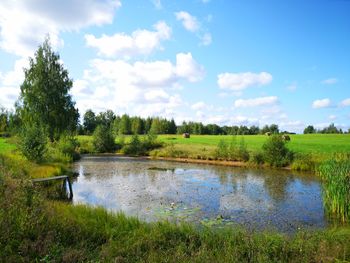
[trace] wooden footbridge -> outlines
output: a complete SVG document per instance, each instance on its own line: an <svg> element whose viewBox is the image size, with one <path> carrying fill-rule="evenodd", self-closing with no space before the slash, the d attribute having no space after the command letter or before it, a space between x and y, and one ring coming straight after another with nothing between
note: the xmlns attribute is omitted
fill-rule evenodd
<svg viewBox="0 0 350 263"><path fill-rule="evenodd" d="M68 198L71 200L73 198L73 194L72 185L69 176L65 175L61 175L63 176L57 176L53 177L43 178L32 179L33 184L34 183L38 183L54 181L61 180L63 181L62 188L66 188L67 183L68 185L69 193Z"/></svg>

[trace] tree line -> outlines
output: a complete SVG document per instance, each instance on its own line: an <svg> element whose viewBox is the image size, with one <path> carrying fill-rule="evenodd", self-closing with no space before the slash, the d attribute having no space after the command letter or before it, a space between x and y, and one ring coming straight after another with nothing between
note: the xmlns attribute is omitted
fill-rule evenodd
<svg viewBox="0 0 350 263"><path fill-rule="evenodd" d="M200 122L188 122L184 121L181 125L176 125L174 119L169 120L165 118L155 117L150 117L144 118L136 116L129 116L128 114L124 114L121 116L115 115L113 111L109 110L96 114L90 109L85 112L82 125L79 125L78 132L82 135L91 135L98 126L102 125L111 129L115 135L146 134L150 133L155 134L179 134L188 133L198 135L253 135L269 133L274 134L281 133L277 124L266 125L261 128L254 126L249 127L244 125L238 126L220 126L216 124L208 124L206 125Z"/></svg>

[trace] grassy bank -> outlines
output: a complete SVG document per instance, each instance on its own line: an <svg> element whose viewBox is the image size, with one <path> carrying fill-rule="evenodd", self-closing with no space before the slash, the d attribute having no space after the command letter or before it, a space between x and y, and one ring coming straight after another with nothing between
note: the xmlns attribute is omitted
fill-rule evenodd
<svg viewBox="0 0 350 263"><path fill-rule="evenodd" d="M215 230L209 228L197 229L188 224L176 225L166 222L146 223L124 215L111 213L102 208L95 208L84 206L74 206L66 203L46 201L34 190L24 173L15 175L8 172L0 166L0 261L7 262L94 262L98 261L105 262L329 262L350 260L350 228L344 228L315 232L301 232L292 237L276 233L249 233L244 230L230 228Z"/></svg>
<svg viewBox="0 0 350 263"><path fill-rule="evenodd" d="M257 233L250 233L241 229L228 228L215 230L210 228L197 229L188 224L176 225L168 222L146 223L122 214L113 214L102 208L95 208L84 206L73 206L68 203L49 201L39 192L33 186L29 179L40 174L34 169L43 169L41 176L51 176L47 169L48 164L34 164L25 160L16 150L10 141L2 141L0 160L0 261L9 262L31 262L35 261L52 262L80 262L84 261L121 262L325 262L346 261L350 260L350 228L346 227L314 232L301 232L291 236L271 232Z"/></svg>

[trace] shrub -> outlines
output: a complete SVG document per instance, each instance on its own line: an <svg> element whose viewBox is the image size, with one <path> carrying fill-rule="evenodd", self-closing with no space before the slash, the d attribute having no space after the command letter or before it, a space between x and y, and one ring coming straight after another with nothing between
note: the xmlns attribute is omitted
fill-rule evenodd
<svg viewBox="0 0 350 263"><path fill-rule="evenodd" d="M52 161L65 162L71 162L80 158L79 151L78 153L79 146L79 142L75 138L68 136L62 136L59 141L54 142L50 144L49 143L48 152L48 159L51 159Z"/></svg>
<svg viewBox="0 0 350 263"><path fill-rule="evenodd" d="M293 153L286 147L286 143L282 137L283 136L277 135L273 135L268 138L266 142L264 143L262 148L265 162L269 164L270 166L275 167L282 167L287 165L292 161L293 157Z"/></svg>
<svg viewBox="0 0 350 263"><path fill-rule="evenodd" d="M293 170L302 171L314 171L316 166L316 164L311 154L298 154L294 156L294 159L292 164L291 167Z"/></svg>
<svg viewBox="0 0 350 263"><path fill-rule="evenodd" d="M261 165L264 164L264 156L262 152L257 152L252 155L252 161L251 159L252 163L253 163L257 165Z"/></svg>
<svg viewBox="0 0 350 263"><path fill-rule="evenodd" d="M133 155L139 155L144 154L145 150L143 143L140 140L138 135L136 134L134 134L131 139L130 143L122 148L122 150L124 154Z"/></svg>
<svg viewBox="0 0 350 263"><path fill-rule="evenodd" d="M215 158L218 159L227 159L229 155L228 148L228 146L224 139L220 140L217 146L215 153Z"/></svg>
<svg viewBox="0 0 350 263"><path fill-rule="evenodd" d="M115 143L114 138L111 131L107 126L103 125L98 125L95 130L93 134L93 144L95 151L100 153L107 152L111 152L115 150Z"/></svg>
<svg viewBox="0 0 350 263"><path fill-rule="evenodd" d="M28 125L23 128L20 134L20 143L19 147L22 153L28 160L32 161L39 162L43 161L47 148L46 147L47 141L47 137L45 132L43 128L36 124L32 125Z"/></svg>
<svg viewBox="0 0 350 263"><path fill-rule="evenodd" d="M240 144L238 150L238 156L239 160L244 161L248 161L250 156L248 151L247 148L246 144L244 140L244 138L241 138Z"/></svg>

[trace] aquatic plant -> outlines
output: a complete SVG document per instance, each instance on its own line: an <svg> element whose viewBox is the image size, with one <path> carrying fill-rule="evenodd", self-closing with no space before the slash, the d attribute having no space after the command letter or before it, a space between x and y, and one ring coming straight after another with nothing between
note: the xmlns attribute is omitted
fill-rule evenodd
<svg viewBox="0 0 350 263"><path fill-rule="evenodd" d="M324 181L324 201L326 209L329 213L344 222L349 221L350 217L350 159L342 160L332 159L321 164L318 168L318 173Z"/></svg>

